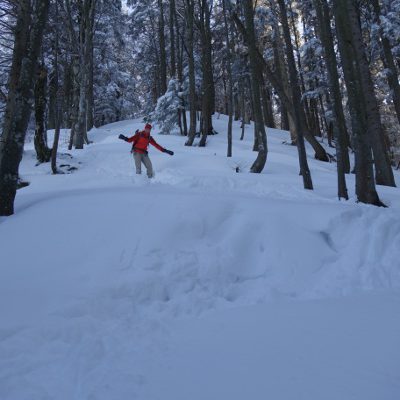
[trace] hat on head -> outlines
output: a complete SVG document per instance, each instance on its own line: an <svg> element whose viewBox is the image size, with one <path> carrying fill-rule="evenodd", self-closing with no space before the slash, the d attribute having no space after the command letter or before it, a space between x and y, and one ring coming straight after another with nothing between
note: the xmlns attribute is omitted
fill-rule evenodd
<svg viewBox="0 0 400 400"><path fill-rule="evenodd" d="M147 122L144 129L147 130L151 130L152 129L152 125L148 123Z"/></svg>

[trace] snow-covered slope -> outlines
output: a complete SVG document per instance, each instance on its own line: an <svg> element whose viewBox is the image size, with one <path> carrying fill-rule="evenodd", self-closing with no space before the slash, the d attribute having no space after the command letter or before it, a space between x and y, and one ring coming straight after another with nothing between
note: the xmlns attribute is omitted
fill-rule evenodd
<svg viewBox="0 0 400 400"><path fill-rule="evenodd" d="M117 139L118 134L130 135L144 124L137 120L116 123L91 131L92 145L60 157L60 163L79 168L70 174L51 176L48 165L35 166L33 147L27 144L20 174L32 184L18 192L14 217L0 219L0 400L58 399L157 400L329 399L394 400L400 398L400 189L378 187L381 199L391 207L385 209L337 200L335 165L314 161L310 150L310 164L315 190L306 192L298 175L297 149L282 143L289 138L286 132L268 131L269 155L263 174L247 173L254 158L250 127L243 142L239 141L239 126L235 124L233 158L226 159L226 118L222 116L213 122L219 134L209 138L207 148L184 147L184 137L153 135L161 145L176 152L173 158L151 147L150 154L157 175L151 180L135 175L129 145ZM354 192L354 176L349 176L349 192Z"/></svg>

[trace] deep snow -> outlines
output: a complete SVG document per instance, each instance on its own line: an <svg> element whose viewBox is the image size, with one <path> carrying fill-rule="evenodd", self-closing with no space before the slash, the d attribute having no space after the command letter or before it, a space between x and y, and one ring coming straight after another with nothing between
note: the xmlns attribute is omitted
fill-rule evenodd
<svg viewBox="0 0 400 400"><path fill-rule="evenodd" d="M226 117L213 120L219 134L209 138L207 148L185 147L182 136L153 135L162 146L175 151L174 157L149 149L156 175L152 180L134 174L130 145L117 139L118 134L130 135L144 124L139 121L126 121L108 125L89 133L94 144L60 157L59 163L79 168L71 174L52 176L48 165L35 166L33 144L27 144L20 174L32 184L18 192L15 216L0 219L0 400L63 399L151 400L250 399L325 399L396 400L400 397L400 189L377 187L382 200L391 207L383 209L356 203L353 196L348 202L337 201L335 165L313 161L311 150L309 159L315 190L306 192L298 175L297 148L281 143L289 139L286 132L268 130L269 157L263 174L247 173L254 158L251 127L241 143L239 125L235 122L233 158L226 159ZM354 176L348 176L349 193L354 192Z"/></svg>

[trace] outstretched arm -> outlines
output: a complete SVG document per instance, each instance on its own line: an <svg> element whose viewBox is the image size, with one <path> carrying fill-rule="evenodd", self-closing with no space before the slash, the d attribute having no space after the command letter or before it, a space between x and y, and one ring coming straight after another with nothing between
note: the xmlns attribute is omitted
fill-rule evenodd
<svg viewBox="0 0 400 400"><path fill-rule="evenodd" d="M149 143L153 145L155 147L162 152L166 153L170 155L171 155L175 154L171 151L166 149L161 146L155 141L153 137L150 137L150 141Z"/></svg>
<svg viewBox="0 0 400 400"><path fill-rule="evenodd" d="M153 145L155 147L162 152L165 152L165 149L156 142L153 137L150 137L150 139L149 143Z"/></svg>

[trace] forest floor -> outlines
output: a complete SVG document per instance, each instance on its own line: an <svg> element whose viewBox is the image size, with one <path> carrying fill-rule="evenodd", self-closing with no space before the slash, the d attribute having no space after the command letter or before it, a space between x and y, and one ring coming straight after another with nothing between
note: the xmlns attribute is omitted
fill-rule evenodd
<svg viewBox="0 0 400 400"><path fill-rule="evenodd" d="M209 137L206 148L184 146L185 138L173 135L153 135L161 145L176 152L174 157L149 148L156 176L151 180L135 174L129 144L117 139L119 134L131 135L144 125L139 120L114 123L89 132L94 143L79 151L67 152L64 138L59 163L67 174L51 176L49 164L36 166L33 144L27 143L20 173L31 185L18 191L15 216L0 219L0 399L5 400L303 400L399 400L400 392L400 188L377 187L386 209L355 203L353 175L347 177L350 201L337 201L336 164L316 161L308 147L309 160L315 191L304 191L298 172L297 148L283 143L290 140L287 132L268 129L268 161L262 174L247 173L257 153L252 152L252 129L247 126L244 141L240 141L239 123L234 124L233 158L226 158L226 116L213 122L219 134ZM396 170L396 181L400 186L400 175Z"/></svg>

